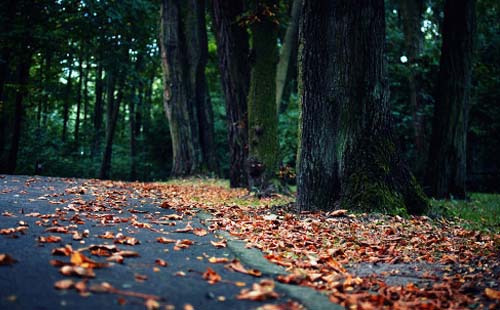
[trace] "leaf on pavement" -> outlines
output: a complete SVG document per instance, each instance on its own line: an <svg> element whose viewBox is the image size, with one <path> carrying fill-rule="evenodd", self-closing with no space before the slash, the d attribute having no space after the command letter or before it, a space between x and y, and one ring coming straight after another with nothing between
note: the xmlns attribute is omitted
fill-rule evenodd
<svg viewBox="0 0 500 310"><path fill-rule="evenodd" d="M213 264L220 263L225 263L229 262L229 259L225 257L213 257L213 256L208 259L208 261L211 263L215 263Z"/></svg>
<svg viewBox="0 0 500 310"><path fill-rule="evenodd" d="M88 278L92 278L96 277L94 272L91 268L87 268L79 266L64 266L60 268L60 273L66 276L76 276Z"/></svg>
<svg viewBox="0 0 500 310"><path fill-rule="evenodd" d="M193 227L192 227L190 222L188 222L186 226L183 228L181 228L174 230L174 232L179 233L185 233L193 231Z"/></svg>
<svg viewBox="0 0 500 310"><path fill-rule="evenodd" d="M3 265L11 265L17 262L13 257L8 254L0 253L0 266Z"/></svg>
<svg viewBox="0 0 500 310"><path fill-rule="evenodd" d="M43 243L57 243L62 241L62 238L59 236L50 235L46 237L42 236L39 236L38 241L38 242Z"/></svg>
<svg viewBox="0 0 500 310"><path fill-rule="evenodd" d="M227 241L224 239L218 242L214 241L210 241L212 245L216 247L217 248L225 248L227 245Z"/></svg>
<svg viewBox="0 0 500 310"><path fill-rule="evenodd" d="M54 283L54 287L57 289L62 290L66 290L71 288L74 287L75 283L72 279L62 279L64 280L60 280Z"/></svg>
<svg viewBox="0 0 500 310"><path fill-rule="evenodd" d="M500 292L499 290L495 290L490 288L486 288L484 292L487 297L491 299L493 299L500 300Z"/></svg>
<svg viewBox="0 0 500 310"><path fill-rule="evenodd" d="M173 243L177 242L178 241L174 239L170 239L165 237L159 237L155 239L157 240L156 241L160 243L166 244Z"/></svg>
<svg viewBox="0 0 500 310"><path fill-rule="evenodd" d="M202 228L194 228L193 230L193 234L199 236L204 236L208 234L208 231Z"/></svg>
<svg viewBox="0 0 500 310"><path fill-rule="evenodd" d="M229 264L225 265L225 268L227 268L234 271L258 277L262 276L262 275L261 271L254 269L247 269L243 266L239 260L234 260Z"/></svg>
<svg viewBox="0 0 500 310"><path fill-rule="evenodd" d="M211 268L209 266L203 274L203 279L207 280L208 283L213 284L214 284L220 281L221 280L221 276Z"/></svg>
<svg viewBox="0 0 500 310"><path fill-rule="evenodd" d="M254 283L251 289L242 289L240 293L236 298L239 299L246 299L256 301L262 301L270 299L275 299L280 296L274 291L275 285L274 281L268 279L264 279L258 283Z"/></svg>

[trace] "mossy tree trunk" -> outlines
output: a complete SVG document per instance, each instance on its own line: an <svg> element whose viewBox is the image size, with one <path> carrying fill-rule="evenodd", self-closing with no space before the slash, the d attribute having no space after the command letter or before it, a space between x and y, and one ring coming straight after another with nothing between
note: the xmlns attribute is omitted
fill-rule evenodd
<svg viewBox="0 0 500 310"><path fill-rule="evenodd" d="M441 50L440 67L431 142L427 175L427 181L432 195L438 198L443 198L452 196L456 198L466 198L466 149L469 105L470 99L473 49L473 39L475 28L475 19L474 0L461 0L453 1L447 0L445 3L443 29L443 41Z"/></svg>
<svg viewBox="0 0 500 310"><path fill-rule="evenodd" d="M206 101L206 82L204 72L207 54L207 44L204 23L204 3L194 0L185 1L173 0L163 0L161 8L161 25L160 44L163 73L164 99L164 106L169 123L171 136L173 155L172 176L179 176L191 175L207 169L216 170L216 166L214 152L212 112L210 103Z"/></svg>
<svg viewBox="0 0 500 310"><path fill-rule="evenodd" d="M248 155L247 112L247 99L249 86L250 68L248 62L249 49L248 42L249 38L245 27L238 23L238 19L244 12L244 0L212 0L212 6L213 20L217 43L217 49L222 87L224 94L228 132L229 155L230 159L229 176L231 187L246 187L248 183L246 164Z"/></svg>
<svg viewBox="0 0 500 310"><path fill-rule="evenodd" d="M407 167L402 161L392 133L386 67L384 57L385 23L383 0L369 0L357 1L305 0L300 28L300 43L299 70L301 105L301 119L298 176L298 190L297 205L302 210L331 209L338 206L345 208L369 211L404 212L404 207L411 213L420 213L427 207L427 201L415 179Z"/></svg>
<svg viewBox="0 0 500 310"><path fill-rule="evenodd" d="M250 25L251 33L252 58L248 102L248 119L249 153L248 163L249 181L250 190L263 191L267 189L278 167L278 145L276 97L276 69L278 60L277 39L277 23L272 13L276 11L277 1L272 0L259 1L254 12L259 18Z"/></svg>

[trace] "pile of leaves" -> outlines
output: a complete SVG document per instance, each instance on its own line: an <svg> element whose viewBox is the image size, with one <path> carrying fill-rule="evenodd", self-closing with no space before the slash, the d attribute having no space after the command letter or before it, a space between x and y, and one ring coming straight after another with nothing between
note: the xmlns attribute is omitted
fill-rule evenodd
<svg viewBox="0 0 500 310"><path fill-rule="evenodd" d="M238 205L233 203L243 197L249 197L245 190L231 190L211 184L194 184L183 185L171 184L167 185L149 184L145 193L143 185L135 187L147 196L154 193L163 197L162 207L174 208L178 213L203 211L208 212L214 217L207 222L210 231L225 230L235 237L246 241L248 247L258 248L269 261L288 269L289 276L280 276L276 280L285 283L310 286L329 295L331 301L355 309L416 309L498 308L500 304L500 236L467 230L447 219L433 220L425 216L414 216L407 218L377 214L350 214L345 210L298 214L288 206L279 207L273 206L273 199L264 199L249 205ZM391 286L389 276L397 276L399 271L412 274L413 281ZM356 271L376 265L391 271L357 276ZM419 272L423 266L432 271Z"/></svg>
<svg viewBox="0 0 500 310"><path fill-rule="evenodd" d="M256 283L250 288L243 288L237 299L264 300L276 298L275 281L311 287L327 295L331 301L352 309L459 309L464 308L491 309L500 308L500 235L488 234L465 229L446 219L432 220L426 216L405 218L378 214L352 214L345 210L337 210L330 212L296 213L288 197L255 199L244 189L229 189L214 181L189 180L172 183L135 183L89 180L76 186L69 182L65 194L92 194L95 199L88 201L78 198L67 201L60 199L58 194L47 195L49 203L60 205L55 214L25 214L39 219L36 224L45 226L47 235L39 237L39 243L61 242L58 234L70 234L76 242L87 236L89 231L79 231L78 225L89 218L106 226L125 221L136 229L156 230L155 225L165 225L173 221L196 216L200 212L210 214L205 228L193 227L189 222L185 227L175 228L174 232L192 234L201 237L222 231L247 242L247 247L258 248L269 261L285 268L288 274ZM52 254L69 258L65 260L50 260L63 276L84 278L79 282L70 278L55 282L56 289L73 289L84 295L94 291L143 298L148 309L158 309L158 296L118 290L106 282L87 287L88 279L95 277L94 269L103 268L141 254L133 251L123 251L121 246L139 244L139 240L121 233L104 232L99 238L111 240L113 244L92 245L79 249L67 246L54 249ZM142 212L127 205L127 200L132 198L151 202L159 208L175 211L166 215L160 212L145 214L141 222L135 214ZM228 269L258 277L261 271L245 268L239 261L230 261L225 258L209 257L208 262L215 264L223 263ZM174 251L196 246L190 239L175 240L161 235L155 242L174 245ZM211 285L224 280L211 267L200 276ZM0 234L12 235L22 233L28 228L20 221L18 227L1 229ZM271 304L261 309L302 309L297 303L290 302L279 306ZM0 264L14 264L16 259L6 254L0 254ZM110 208L120 213L127 211L128 217L109 214ZM225 240L211 243L215 247L226 247ZM105 258L105 262L96 262L89 255ZM157 260L157 268L166 266L168 262ZM136 275L136 281L144 280L143 275ZM8 212L2 216L14 216Z"/></svg>

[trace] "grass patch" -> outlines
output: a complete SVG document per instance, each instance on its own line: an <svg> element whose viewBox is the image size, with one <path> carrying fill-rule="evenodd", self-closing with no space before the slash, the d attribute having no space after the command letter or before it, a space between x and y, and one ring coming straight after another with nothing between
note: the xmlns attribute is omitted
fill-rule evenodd
<svg viewBox="0 0 500 310"><path fill-rule="evenodd" d="M467 229L478 230L493 233L500 233L500 194L471 193L469 201L449 199L451 200L431 200L431 207L428 213L430 217L436 217L457 218L461 219L460 223Z"/></svg>

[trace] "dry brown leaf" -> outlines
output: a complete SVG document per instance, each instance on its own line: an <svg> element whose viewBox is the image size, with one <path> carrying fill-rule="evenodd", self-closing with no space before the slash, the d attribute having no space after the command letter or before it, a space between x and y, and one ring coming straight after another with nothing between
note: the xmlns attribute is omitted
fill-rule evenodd
<svg viewBox="0 0 500 310"><path fill-rule="evenodd" d="M184 233L193 231L193 227L192 227L190 222L188 222L186 226L183 228L178 229L174 230L174 232L179 233Z"/></svg>
<svg viewBox="0 0 500 310"><path fill-rule="evenodd" d="M57 289L62 290L66 290L74 287L75 283L72 279L62 279L64 280L60 280L54 283L54 287Z"/></svg>
<svg viewBox="0 0 500 310"><path fill-rule="evenodd" d="M0 253L0 266L3 265L11 265L17 262L13 257L8 254Z"/></svg>
<svg viewBox="0 0 500 310"><path fill-rule="evenodd" d="M257 277L259 277L263 274L258 270L254 269L247 269L244 267L243 266L239 260L234 260L229 264L225 265L225 268L227 268L234 271L250 275Z"/></svg>
<svg viewBox="0 0 500 310"><path fill-rule="evenodd" d="M156 258L155 263L158 265L162 267L167 267L168 265L168 263L162 259L157 259Z"/></svg>
<svg viewBox="0 0 500 310"><path fill-rule="evenodd" d="M159 237L155 239L157 240L156 241L160 243L166 244L173 243L177 242L178 241L174 239L170 239L165 237Z"/></svg>
<svg viewBox="0 0 500 310"><path fill-rule="evenodd" d="M208 261L211 263L225 263L229 262L229 259L225 257L213 257L213 256L208 259Z"/></svg>
<svg viewBox="0 0 500 310"><path fill-rule="evenodd" d="M242 289L240 293L236 298L239 299L246 299L256 301L262 301L270 299L275 299L280 296L274 291L275 286L274 281L269 279L265 279L259 282L252 285L252 289Z"/></svg>
<svg viewBox="0 0 500 310"><path fill-rule="evenodd" d="M57 243L62 241L62 238L59 236L58 236L51 235L46 237L42 236L39 236L38 241L38 242L43 243Z"/></svg>
<svg viewBox="0 0 500 310"><path fill-rule="evenodd" d="M208 231L202 228L194 228L193 230L193 234L199 236L204 236L208 234Z"/></svg>
<svg viewBox="0 0 500 310"><path fill-rule="evenodd" d="M500 292L499 290L495 290L490 288L486 288L484 292L487 297L491 299L500 300Z"/></svg>
<svg viewBox="0 0 500 310"><path fill-rule="evenodd" d="M76 251L71 254L70 261L74 266L80 266L86 268L100 268L105 267L108 265L104 263L99 263L95 261L90 259L80 252Z"/></svg>
<svg viewBox="0 0 500 310"><path fill-rule="evenodd" d="M70 256L73 251L71 245L66 245L66 246L58 248L53 249L52 251L52 255L61 256Z"/></svg>
<svg viewBox="0 0 500 310"><path fill-rule="evenodd" d="M91 268L87 268L79 266L69 266L68 265L61 267L60 272L60 273L66 276L76 276L89 278L93 278L95 277L95 273L94 272Z"/></svg>
<svg viewBox="0 0 500 310"><path fill-rule="evenodd" d="M125 251L120 251L115 254L125 257L138 257L140 256L138 252L134 251L124 250Z"/></svg>
<svg viewBox="0 0 500 310"><path fill-rule="evenodd" d="M224 239L218 242L214 241L210 241L212 245L216 247L217 248L225 248L227 245L227 241Z"/></svg>
<svg viewBox="0 0 500 310"><path fill-rule="evenodd" d="M145 302L146 309L149 310L156 310L160 309L160 303L157 301L153 299L147 299Z"/></svg>
<svg viewBox="0 0 500 310"><path fill-rule="evenodd" d="M204 273L202 274L203 279L207 280L208 283L213 284L214 284L220 281L221 280L221 276L219 274L209 267L208 267Z"/></svg>

